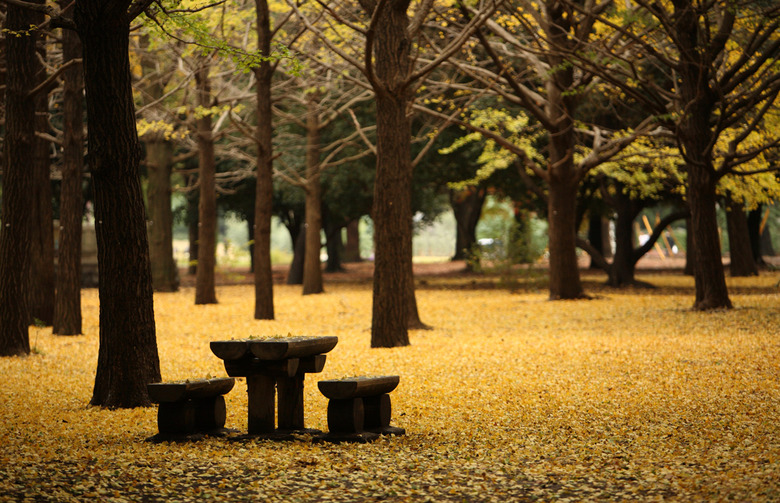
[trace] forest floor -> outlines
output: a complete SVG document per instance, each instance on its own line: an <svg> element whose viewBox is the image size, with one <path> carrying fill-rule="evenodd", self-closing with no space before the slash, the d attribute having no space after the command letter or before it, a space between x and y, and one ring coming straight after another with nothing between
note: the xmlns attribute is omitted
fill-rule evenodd
<svg viewBox="0 0 780 503"><path fill-rule="evenodd" d="M461 274L463 263L417 265L417 298L422 320L433 328L410 331L410 347L370 349L371 304L370 263L350 265L343 277L326 275L324 294L301 296L300 286L283 285L283 268L274 289L276 320L253 320L254 287L228 270L217 289L218 305L194 306L194 289L186 284L176 293L155 293L157 339L163 380L225 376L223 363L210 352L209 341L278 334L339 336L339 344L330 352L323 372L306 378L305 425L327 431L327 403L314 382L360 374L399 374L401 383L393 393L393 425L406 428L406 436L383 438L371 444L317 444L306 438L289 443L206 438L197 442L155 444L146 440L157 432L155 407L113 411L89 406L98 352L98 296L95 288L82 291L84 336L55 337L49 328L30 327L31 356L0 359L0 501L192 501L335 502L470 501L780 501L780 270L764 271L756 278L726 278L735 309L703 313L693 311L693 280L673 268L641 268L638 277L656 288L608 289L600 272L583 272L583 283L592 300L548 302L544 266L502 274ZM227 427L243 433L247 427L246 381L239 377L227 400Z"/></svg>

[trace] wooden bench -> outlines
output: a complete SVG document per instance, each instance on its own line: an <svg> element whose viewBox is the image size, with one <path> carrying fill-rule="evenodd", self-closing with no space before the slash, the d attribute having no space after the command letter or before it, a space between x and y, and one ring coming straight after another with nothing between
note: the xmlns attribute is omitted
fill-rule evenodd
<svg viewBox="0 0 780 503"><path fill-rule="evenodd" d="M224 427L226 419L226 409L224 395L233 388L235 381L233 377L223 378L201 379L172 382L147 384L148 393L151 401L159 404L158 413L158 427L159 433L150 439L154 441L189 439L206 434L224 434Z"/></svg>
<svg viewBox="0 0 780 503"><path fill-rule="evenodd" d="M397 375L389 376L360 376L334 380L319 381L318 386L323 395L329 399L327 414L329 433L320 440L335 442L368 442L376 439L381 435L403 435L406 431L402 428L390 426L392 407L389 393L397 387L400 379Z"/></svg>

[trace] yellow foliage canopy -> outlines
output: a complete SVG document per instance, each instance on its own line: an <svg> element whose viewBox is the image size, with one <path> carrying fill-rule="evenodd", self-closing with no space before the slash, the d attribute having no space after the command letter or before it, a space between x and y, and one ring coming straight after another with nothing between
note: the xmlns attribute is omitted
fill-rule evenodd
<svg viewBox="0 0 780 503"><path fill-rule="evenodd" d="M729 278L735 310L711 313L689 311L692 278L666 275L642 278L662 287L650 292L602 290L596 300L548 302L544 293L480 289L468 280L431 278L417 293L423 319L435 329L411 333L412 347L389 349L369 349L371 288L366 285L332 284L326 294L301 297L298 287L276 286L277 321L252 321L252 286L221 287L218 305L192 306L192 290L155 295L155 308L163 379L170 380L225 375L221 361L210 353L208 341L260 334L337 335L340 342L328 355L324 373L306 378L306 425L326 430L326 399L317 392L316 380L363 374L399 374L402 382L393 393L393 424L407 429L407 435L364 445L252 442L210 439L188 444L154 444L143 441L157 431L155 408L111 411L86 407L93 385L98 343L98 299L96 290L84 290L84 337L55 337L49 329L31 329L31 343L39 352L27 358L0 358L3 383L0 396L0 500L71 501L203 500L308 501L444 501L589 500L775 500L780 493L780 272L753 278ZM246 385L241 379L227 397L228 427L246 431Z"/></svg>

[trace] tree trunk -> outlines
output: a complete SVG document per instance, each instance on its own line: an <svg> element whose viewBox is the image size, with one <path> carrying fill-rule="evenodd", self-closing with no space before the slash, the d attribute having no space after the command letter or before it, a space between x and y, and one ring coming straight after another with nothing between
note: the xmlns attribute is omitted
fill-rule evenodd
<svg viewBox="0 0 780 503"><path fill-rule="evenodd" d="M695 248L694 237L692 228L691 219L687 217L686 222L686 260L683 272L684 275L690 276L694 276L693 267L693 263L695 255Z"/></svg>
<svg viewBox="0 0 780 503"><path fill-rule="evenodd" d="M187 206L188 240L189 246L187 274L192 276L197 274L197 261L199 252L198 239L199 226L198 205L199 198L196 191L192 191L186 196Z"/></svg>
<svg viewBox="0 0 780 503"><path fill-rule="evenodd" d="M67 69L64 74L63 113L62 180L60 202L60 222L57 281L53 327L53 333L60 335L76 335L82 333L82 317L80 297L81 277L81 246L83 203L82 188L82 179L84 144L83 131L83 70L80 64ZM63 30L63 61L67 63L81 56L81 45L77 34L71 30Z"/></svg>
<svg viewBox="0 0 780 503"><path fill-rule="evenodd" d="M84 72L89 128L88 132L89 154L95 197L95 218L99 268L100 342L95 385L91 404L108 407L131 407L150 405L146 384L160 381L160 369L156 342L151 271L142 192L138 173L141 151L136 129L128 51L129 37L129 20L126 13L126 3L101 0L81 0L76 3L74 17L83 46Z"/></svg>
<svg viewBox="0 0 780 503"><path fill-rule="evenodd" d="M691 163L686 163L688 167L688 182L687 191L690 203L692 228L694 236L694 246L693 267L696 293L695 298L694 309L703 310L732 307L727 290L720 246L716 214L716 200L714 171Z"/></svg>
<svg viewBox="0 0 780 503"><path fill-rule="evenodd" d="M271 224L273 191L272 176L273 170L272 161L272 133L271 82L274 70L270 61L264 61L254 70L256 75L257 117L256 137L257 153L257 179L255 209L254 250L255 300L254 319L274 319L273 290L273 279L271 265ZM256 13L259 51L265 55L270 54L270 46L272 34L267 0L256 0Z"/></svg>
<svg viewBox="0 0 780 503"><path fill-rule="evenodd" d="M486 196L485 191L474 188L469 188L457 192L450 190L449 195L450 201L456 221L456 241L455 252L451 260L463 260L467 258L473 246L476 242L476 228L480 218L483 204Z"/></svg>
<svg viewBox="0 0 780 503"><path fill-rule="evenodd" d="M757 267L764 267L766 263L763 258L764 250L762 239L769 236L768 227L765 227L763 234L761 229L762 213L762 207L760 204L757 208L748 212L747 221L752 255ZM769 240L770 248L771 251L771 240ZM769 255L773 255L773 253L766 253Z"/></svg>
<svg viewBox="0 0 780 503"><path fill-rule="evenodd" d="M605 259L612 257L612 252L609 231L609 219L598 214L594 214L589 217L588 240L591 244ZM599 267L592 259L589 269L598 269Z"/></svg>
<svg viewBox="0 0 780 503"><path fill-rule="evenodd" d="M361 261L360 246L359 219L354 219L347 223L346 228L346 237L347 237L344 250L343 261L346 262L357 262Z"/></svg>
<svg viewBox="0 0 780 503"><path fill-rule="evenodd" d="M638 213L638 209L628 195L621 193L620 188L615 196L617 216L615 227L615 236L616 246L608 282L610 286L619 287L635 283L635 270L634 249L635 245L634 226L634 221Z"/></svg>
<svg viewBox="0 0 780 503"><path fill-rule="evenodd" d="M377 153L376 175L372 216L375 223L375 262L373 288L371 347L395 347L409 345L408 330L410 318L418 317L413 293L412 258L411 182L412 178L411 149L411 128L407 109L411 100L406 80L410 72L410 54L411 42L408 38L407 0L394 0L387 3L376 31L374 49L376 75L383 88L376 89Z"/></svg>
<svg viewBox="0 0 780 503"><path fill-rule="evenodd" d="M711 145L715 144L710 124L718 97L717 92L710 89L710 68L701 61L702 54L707 52L707 48L701 46L700 29L697 12L689 2L677 2L675 6L673 23L680 37L675 40L680 52L678 93L685 106L677 127L678 140L682 147L687 173L686 193L689 201L695 252L693 267L695 286L695 296L694 309L702 310L732 307L727 291L720 247L716 214L716 176L713 164Z"/></svg>
<svg viewBox="0 0 780 503"><path fill-rule="evenodd" d="M293 256L288 273L286 285L303 285L304 271L304 261L306 246L306 231L305 226L297 225L298 231L291 231L291 240L293 244Z"/></svg>
<svg viewBox="0 0 780 503"><path fill-rule="evenodd" d="M747 217L742 204L729 199L726 210L729 241L730 259L730 272L731 276L754 276L758 275L757 263L754 257L748 227Z"/></svg>
<svg viewBox="0 0 780 503"><path fill-rule="evenodd" d="M306 242L304 260L303 289L303 295L322 293L323 289L322 271L320 258L321 244L322 217L321 212L322 204L320 174L320 127L318 113L318 104L319 98L317 93L309 93L307 101L306 171L305 202L305 238Z"/></svg>
<svg viewBox="0 0 780 503"><path fill-rule="evenodd" d="M254 212L250 212L247 216L246 220L247 230L247 235L251 237L253 236L254 228L255 228L254 221L255 216ZM248 248L250 259L250 266L249 271L254 274L254 243L252 239L249 240Z"/></svg>
<svg viewBox="0 0 780 503"><path fill-rule="evenodd" d="M325 207L323 222L323 226L325 233L327 256L326 272L339 272L345 270L342 266L341 257L344 249L341 230L344 228L342 220L333 218L328 216L327 207Z"/></svg>
<svg viewBox="0 0 780 503"><path fill-rule="evenodd" d="M216 246L217 218L215 175L216 169L212 128L211 114L206 114L196 120L197 128L197 141L199 153L199 198L198 213L199 217L198 232L198 259L196 275L195 300L196 305L217 303L215 288ZM211 97L208 73L209 65L207 61L202 61L202 65L196 70L195 75L199 106L207 109L211 107Z"/></svg>
<svg viewBox="0 0 780 503"><path fill-rule="evenodd" d="M178 268L173 256L173 215L171 207L171 179L173 152L173 144L165 139L163 135L158 133L151 133L144 139L146 146L146 161L148 176L148 204L150 224L149 231L150 251L153 285L155 290L165 292L174 292L178 290L179 284Z"/></svg>
<svg viewBox="0 0 780 503"><path fill-rule="evenodd" d="M0 231L0 356L26 355L30 352L28 329L30 321L28 294L29 283L33 194L34 179L29 175L29 153L34 149L35 135L35 102L28 92L34 86L37 30L31 30L26 36L6 36L7 83L5 97L6 103L2 197L2 227ZM8 3L4 29L12 31L25 31L41 22L40 15Z"/></svg>
<svg viewBox="0 0 780 503"><path fill-rule="evenodd" d="M573 81L573 66L565 63L560 56L548 56L549 62L553 68L546 82L547 100L546 112L553 129L548 131L549 153L547 175L549 190L548 198L549 250L549 296L550 300L585 298L580 278L576 251L577 215L577 198L582 175L574 164L574 149L576 142L574 134L574 121L577 99L576 93L570 92ZM548 23L547 32L554 47L571 47L568 28L571 24L560 2L548 2L546 6Z"/></svg>
<svg viewBox="0 0 780 503"><path fill-rule="evenodd" d="M560 180L550 181L548 198L549 272L549 296L551 300L584 298L584 294L579 274L579 270L576 252L576 211L577 183L571 180Z"/></svg>
<svg viewBox="0 0 780 503"><path fill-rule="evenodd" d="M37 325L51 326L53 324L55 292L54 249L52 193L51 178L51 162L50 158L51 142L36 136L34 143L30 176L34 179L32 216L33 222L31 229L31 281L29 291L31 320ZM37 133L49 133L48 117L48 92L39 92L35 97L35 125ZM38 58L36 58L36 86L46 78L46 71L40 61L45 58L45 49L38 43Z"/></svg>

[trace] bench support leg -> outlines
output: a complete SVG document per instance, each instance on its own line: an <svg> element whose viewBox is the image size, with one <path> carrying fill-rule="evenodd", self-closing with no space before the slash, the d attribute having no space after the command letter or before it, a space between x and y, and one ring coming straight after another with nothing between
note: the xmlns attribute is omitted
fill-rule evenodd
<svg viewBox="0 0 780 503"><path fill-rule="evenodd" d="M303 401L304 383L304 375L300 374L292 377L281 377L277 379L278 399L278 428L281 430L304 430L304 405Z"/></svg>

